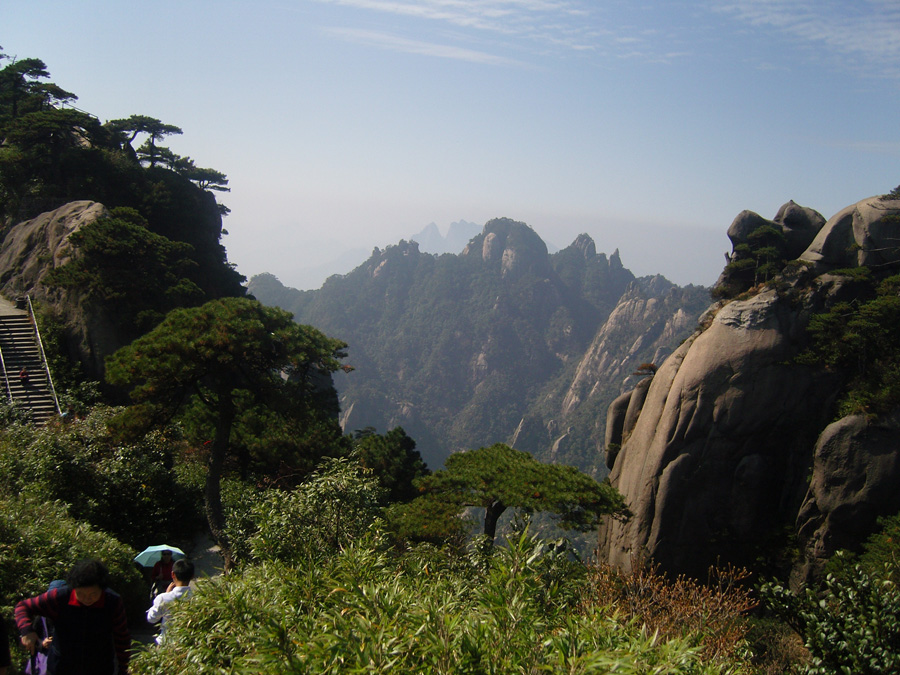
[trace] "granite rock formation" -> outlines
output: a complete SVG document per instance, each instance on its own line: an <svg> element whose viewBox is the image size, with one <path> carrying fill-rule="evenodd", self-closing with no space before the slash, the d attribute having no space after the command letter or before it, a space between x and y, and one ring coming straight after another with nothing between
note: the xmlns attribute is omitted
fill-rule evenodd
<svg viewBox="0 0 900 675"><path fill-rule="evenodd" d="M77 290L62 290L45 285L44 278L50 270L65 264L74 253L69 238L74 232L108 214L106 207L100 203L88 201L75 201L13 226L6 234L0 247L0 291L9 299L29 293L33 302L40 303L52 311L63 327L71 357L80 363L89 377L102 381L104 369L104 358L126 343L103 307L86 302L84 294Z"/></svg>
<svg viewBox="0 0 900 675"><path fill-rule="evenodd" d="M705 578L709 565L727 560L752 565L760 555L788 544L782 538L796 538L805 554L795 569L795 579L808 578L837 547L855 547L873 529L876 516L897 512L900 500L885 496L900 477L900 437L896 421L871 423L856 417L831 424L841 381L823 367L801 366L792 360L805 343L809 316L853 295L852 286L828 271L841 267L884 265L899 259L896 241L900 236L900 203L873 197L851 206L821 225L814 211L787 203L772 222L744 211L728 231L736 246L760 223L788 225L798 232L796 242L809 240L806 250L796 252L801 264L774 284L757 286L737 299L715 303L701 319L701 327L666 360L651 378L617 397L607 412L606 457L612 483L623 493L633 515L627 522L609 521L600 529L600 556L627 569L638 559L651 559L667 571Z"/></svg>

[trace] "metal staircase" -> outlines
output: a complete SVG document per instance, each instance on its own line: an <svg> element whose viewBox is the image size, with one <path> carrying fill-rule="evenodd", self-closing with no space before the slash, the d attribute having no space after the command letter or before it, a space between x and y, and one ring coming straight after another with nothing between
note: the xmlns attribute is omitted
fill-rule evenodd
<svg viewBox="0 0 900 675"><path fill-rule="evenodd" d="M16 309L7 309L0 313L0 369L2 373L4 394L8 403L29 410L33 423L42 424L60 415L60 409L38 330L34 321L30 298L18 300Z"/></svg>

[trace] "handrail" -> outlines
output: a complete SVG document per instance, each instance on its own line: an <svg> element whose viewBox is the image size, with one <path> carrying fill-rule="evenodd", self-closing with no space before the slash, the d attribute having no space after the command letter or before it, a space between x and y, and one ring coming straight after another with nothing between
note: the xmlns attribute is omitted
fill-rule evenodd
<svg viewBox="0 0 900 675"><path fill-rule="evenodd" d="M62 414L53 382L48 363L42 342L36 318L34 314L30 295L26 295L29 316L32 320L36 340L42 364L47 377L48 382L53 401L58 415Z"/></svg>
<svg viewBox="0 0 900 675"><path fill-rule="evenodd" d="M7 393L9 404L12 405L14 401L13 402L13 398L8 376L2 351L2 348L0 348L0 369L3 373L3 378L5 386Z"/></svg>

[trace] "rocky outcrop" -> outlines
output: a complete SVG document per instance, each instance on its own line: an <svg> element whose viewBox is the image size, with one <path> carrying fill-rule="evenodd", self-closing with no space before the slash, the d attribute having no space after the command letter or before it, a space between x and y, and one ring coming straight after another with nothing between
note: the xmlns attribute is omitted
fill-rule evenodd
<svg viewBox="0 0 900 675"><path fill-rule="evenodd" d="M636 558L651 558L669 572L704 577L709 565L728 560L752 565L762 552L772 553L786 530L793 531L805 552L805 560L795 570L795 580L815 575L820 562L840 547L856 547L871 530L876 517L900 510L895 488L900 470L900 426L896 419L876 423L854 416L829 425L841 382L823 368L798 365L793 358L804 346L809 315L855 296L853 277L821 273L835 268L867 265L876 270L899 259L900 203L870 198L844 210L825 223L799 256L808 269L778 280L783 291L758 286L748 298L714 304L700 322L702 327L667 359L649 382L619 396L608 411L605 441L611 482L623 493L633 515L627 522L609 521L600 529L600 556L628 569ZM778 225L794 231L793 252L820 226L816 213L789 202L772 222L746 211L737 218L728 233L737 247L760 224Z"/></svg>
<svg viewBox="0 0 900 675"><path fill-rule="evenodd" d="M107 214L107 210L102 204L88 201L77 201L65 205L53 211L42 213L35 218L15 225L6 235L0 248L0 288L7 297L28 293L47 294L47 290L43 284L43 279L50 270L60 266L68 260L73 252L68 238L73 232Z"/></svg>
<svg viewBox="0 0 900 675"><path fill-rule="evenodd" d="M900 262L900 247L897 242L900 229L900 200L886 200L880 197L872 197L845 208L828 220L805 251L799 256L800 260L813 264L819 273L832 269L865 266L875 269Z"/></svg>
<svg viewBox="0 0 900 675"><path fill-rule="evenodd" d="M900 431L900 412L875 422L861 415L847 416L827 426L816 442L809 490L797 518L797 528L804 546L804 563L797 576L802 579L814 576L838 549L857 547L862 534L873 532L878 516L900 512Z"/></svg>
<svg viewBox="0 0 900 675"><path fill-rule="evenodd" d="M550 265L546 243L526 224L505 218L498 218L486 223L482 234L472 239L463 251L462 256L480 255L483 261L487 263L499 264L502 276L506 278L518 278L528 273L543 277L550 276Z"/></svg>
<svg viewBox="0 0 900 675"><path fill-rule="evenodd" d="M673 343L690 333L696 322L700 307L706 303L708 296L705 289L690 287L683 290L660 277L633 282L598 332L576 369L562 402L562 412L564 416L572 414L577 407L585 403L606 384L628 381L643 362L661 362L668 354Z"/></svg>
<svg viewBox="0 0 900 675"><path fill-rule="evenodd" d="M612 521L603 526L600 545L607 560L628 569L634 557L649 557L669 571L704 576L707 566L726 553L738 559L764 544L784 515L783 509L796 509L804 494L799 486L808 465L798 448L809 447L822 423L822 415L833 392L811 371L787 364L793 352L792 337L800 326L798 313L771 290L745 301L735 301L718 308L709 327L684 342L656 371L629 435L620 437L611 436L608 442L621 444L609 478L625 497L634 516L626 522Z"/></svg>
<svg viewBox="0 0 900 675"><path fill-rule="evenodd" d="M769 226L781 232L785 238L785 254L788 259L795 259L810 245L825 223L824 217L813 209L801 206L790 200L780 208L772 220L768 220L751 211L743 211L735 219L727 232L734 248L747 243L752 232L763 226Z"/></svg>
<svg viewBox="0 0 900 675"><path fill-rule="evenodd" d="M88 201L76 201L13 226L6 235L0 248L0 290L9 299L26 294L31 295L33 301L45 307L63 327L71 357L80 363L89 377L102 381L105 357L114 352L125 343L112 321L108 319L102 307L93 307L79 290L65 291L45 285L44 278L48 272L68 261L73 252L69 239L72 233L106 215L108 210L101 204Z"/></svg>

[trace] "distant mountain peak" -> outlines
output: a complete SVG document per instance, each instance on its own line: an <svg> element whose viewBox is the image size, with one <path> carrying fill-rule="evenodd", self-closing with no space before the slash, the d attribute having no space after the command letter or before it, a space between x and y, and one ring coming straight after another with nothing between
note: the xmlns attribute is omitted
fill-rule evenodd
<svg viewBox="0 0 900 675"><path fill-rule="evenodd" d="M581 251L586 259L592 258L596 256L596 245L592 238L587 233L582 233L577 236L572 245L576 249Z"/></svg>
<svg viewBox="0 0 900 675"><path fill-rule="evenodd" d="M463 220L450 223L446 236L442 235L436 223L432 222L417 234L411 236L410 240L418 243L422 252L440 255L446 253L459 254L472 238L480 233L482 229L480 225Z"/></svg>

